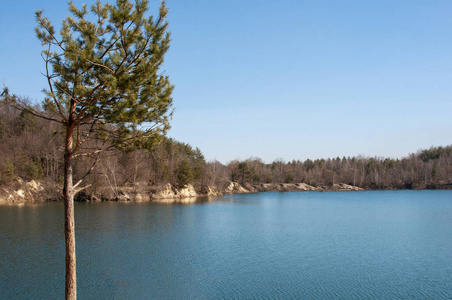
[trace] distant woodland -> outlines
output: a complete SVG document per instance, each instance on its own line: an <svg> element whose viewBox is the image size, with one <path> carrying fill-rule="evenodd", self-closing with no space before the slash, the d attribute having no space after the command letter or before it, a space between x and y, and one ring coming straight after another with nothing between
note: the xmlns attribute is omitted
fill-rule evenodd
<svg viewBox="0 0 452 300"><path fill-rule="evenodd" d="M242 161L236 160L223 164L217 161L207 161L199 148L166 137L156 145L151 144L148 149L125 152L113 148L99 156L81 157L75 162L74 175L75 182L82 179L87 193L95 194L97 189L108 187L114 193L119 186L134 185L156 185L170 183L178 188L190 183L200 192L206 185L223 187L233 180L243 185L265 183L304 183L315 186L331 186L336 183L343 183L367 189L390 189L441 188L452 183L452 145L421 150L400 159L372 157L340 157L302 161L298 160L289 161L277 160L267 164L258 158L250 158ZM0 101L0 185L7 185L20 178L27 180L39 180L49 183L61 183L63 179L63 128L27 113L18 111Z"/></svg>

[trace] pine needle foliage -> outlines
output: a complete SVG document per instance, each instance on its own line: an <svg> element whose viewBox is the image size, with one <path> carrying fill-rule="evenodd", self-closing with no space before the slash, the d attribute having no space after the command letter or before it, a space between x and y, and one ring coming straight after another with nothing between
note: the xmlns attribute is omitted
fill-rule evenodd
<svg viewBox="0 0 452 300"><path fill-rule="evenodd" d="M89 10L85 4L80 10L70 1L69 6L70 16L63 21L59 34L41 11L35 12L38 25L35 29L38 38L46 49L41 53L45 62L48 87L45 91L46 97L44 105L50 118L67 126L75 126L77 130L75 150L85 141L88 135L107 140L108 144L124 150L148 147L157 141L169 128L169 120L172 115L172 86L168 78L160 69L164 61L164 55L169 50L170 36L165 19L168 11L163 1L156 19L152 16L147 16L148 1L144 0L133 3L127 0L118 0L114 5L97 1Z"/></svg>

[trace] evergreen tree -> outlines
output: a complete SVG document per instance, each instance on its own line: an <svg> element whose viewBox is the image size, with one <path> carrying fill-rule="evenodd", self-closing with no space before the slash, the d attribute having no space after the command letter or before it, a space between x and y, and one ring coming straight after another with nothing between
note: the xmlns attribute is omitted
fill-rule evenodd
<svg viewBox="0 0 452 300"><path fill-rule="evenodd" d="M238 171L241 178L241 184L243 185L245 183L245 179L247 179L249 177L250 173L250 171L247 163L246 162L242 162L238 164Z"/></svg>
<svg viewBox="0 0 452 300"><path fill-rule="evenodd" d="M91 16L86 5L79 9L70 1L69 6L71 16L63 20L61 30L57 33L49 20L42 15L42 11L36 12L37 23L36 34L45 49L41 55L44 59L48 84L44 106L46 111L40 111L19 98L10 96L6 88L3 95L13 106L23 111L60 124L65 127L64 186L66 254L66 299L76 299L76 271L74 215L74 191L78 184L73 185L73 159L80 156L93 155L112 148L127 150L148 147L157 142L168 129L172 110L172 87L168 77L159 72L170 43L165 2L161 3L157 19L147 15L148 0L136 0L134 4L127 0L117 0L115 4L103 4L99 1L90 7ZM91 137L103 140L93 148L91 143L86 143Z"/></svg>
<svg viewBox="0 0 452 300"><path fill-rule="evenodd" d="M12 162L8 159L7 159L5 163L3 165L3 169L2 182L9 182L13 180L15 176L14 166Z"/></svg>
<svg viewBox="0 0 452 300"><path fill-rule="evenodd" d="M43 172L41 159L38 157L39 158L29 160L26 171L29 179L39 179L43 177Z"/></svg>
<svg viewBox="0 0 452 300"><path fill-rule="evenodd" d="M188 161L186 160L182 160L178 167L176 171L177 177L177 184L179 188L183 188L184 187L191 182L194 178L194 174L192 169Z"/></svg>

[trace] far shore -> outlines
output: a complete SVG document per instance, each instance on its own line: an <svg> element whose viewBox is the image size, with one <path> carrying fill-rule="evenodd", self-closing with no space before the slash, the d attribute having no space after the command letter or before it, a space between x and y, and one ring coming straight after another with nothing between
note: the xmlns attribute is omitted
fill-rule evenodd
<svg viewBox="0 0 452 300"><path fill-rule="evenodd" d="M247 183L243 184L231 181L222 188L206 185L197 191L193 185L189 184L182 188L178 188L170 184L158 185L147 185L141 184L113 188L107 188L99 189L98 193L94 194L83 191L79 191L75 197L75 201L82 202L105 202L109 201L122 202L147 202L170 203L189 203L196 202L198 197L214 197L226 194L260 193L263 192L299 192L312 191L323 192L354 191L375 190L373 189L367 189L343 183L337 183L330 186L314 186L304 183L281 183L277 184L269 183L251 184ZM61 188L54 184L53 185L38 181L31 180L27 182L20 179L14 184L9 187L0 187L0 204L12 205L29 203L62 202ZM452 189L452 183L440 183L421 186L414 186L403 188L420 190L429 189Z"/></svg>

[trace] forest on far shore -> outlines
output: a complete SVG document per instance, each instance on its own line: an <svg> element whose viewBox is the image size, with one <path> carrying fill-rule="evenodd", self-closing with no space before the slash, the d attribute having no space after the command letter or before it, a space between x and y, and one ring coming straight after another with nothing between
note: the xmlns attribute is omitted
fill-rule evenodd
<svg viewBox="0 0 452 300"><path fill-rule="evenodd" d="M304 183L314 186L331 186L337 183L343 183L367 189L390 189L441 188L452 183L452 145L436 147L419 151L400 159L373 157L340 157L302 161L298 160L287 161L277 160L267 164L257 157L244 160L235 160L225 164L215 161L206 161L200 149L185 143L164 137L161 142L148 149L125 152L115 149L94 157L81 157L76 160L74 168L74 183L83 178L83 185L88 187L86 193L95 194L101 189L109 188L114 192L120 186L171 184L179 188L191 183L200 192L206 186L215 186L222 188L232 181L242 184L279 183ZM26 180L39 180L50 183L63 183L63 128L54 123L35 117L29 113L17 111L0 101L0 185L6 186L19 178Z"/></svg>

